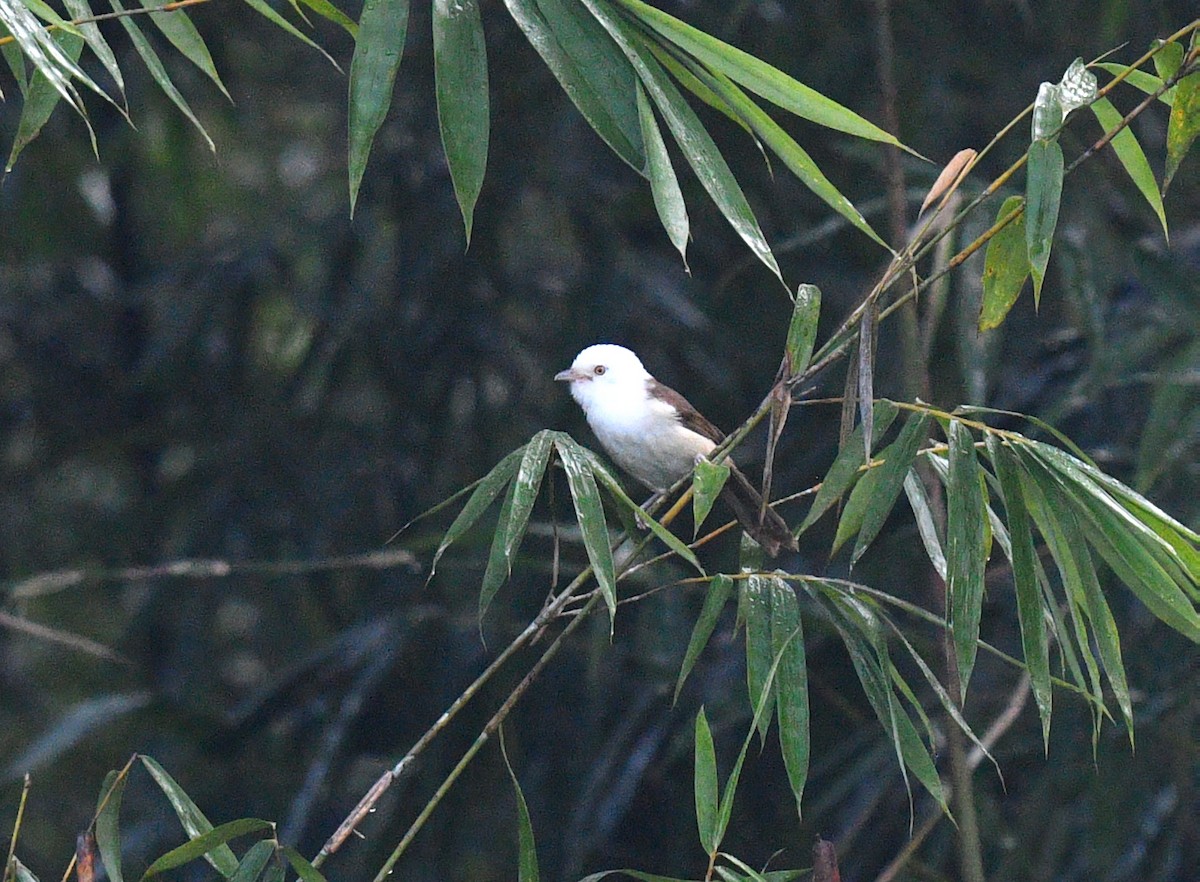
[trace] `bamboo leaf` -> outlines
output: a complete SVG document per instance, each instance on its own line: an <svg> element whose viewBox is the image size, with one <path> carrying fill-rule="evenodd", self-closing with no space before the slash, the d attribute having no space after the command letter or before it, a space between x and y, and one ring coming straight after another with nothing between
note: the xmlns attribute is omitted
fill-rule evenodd
<svg viewBox="0 0 1200 882"><path fill-rule="evenodd" d="M481 582L479 598L479 618L482 619L499 589L509 577L511 560L505 550L508 527L512 519L512 512L516 481L509 483L501 507L492 541L484 574Z"/></svg>
<svg viewBox="0 0 1200 882"><path fill-rule="evenodd" d="M1101 62L1094 65L1115 75L1119 75L1129 71L1124 81L1146 94L1154 94L1163 85L1163 81L1160 77L1148 72L1137 69L1130 69L1129 66L1111 62ZM1158 100L1169 107L1173 103L1174 87L1161 94ZM1156 60L1160 56L1155 56Z"/></svg>
<svg viewBox="0 0 1200 882"><path fill-rule="evenodd" d="M225 823L191 839L186 843L167 852L152 862L142 875L143 880L181 866L208 854L233 839L255 832L272 829L274 825L268 821L250 818L244 818Z"/></svg>
<svg viewBox="0 0 1200 882"><path fill-rule="evenodd" d="M357 39L358 31L358 24L328 0L299 0L299 2L329 21L341 27L353 38Z"/></svg>
<svg viewBox="0 0 1200 882"><path fill-rule="evenodd" d="M613 16L596 0L582 0L587 7L625 53L668 126L695 174L731 225L756 256L782 282L782 274L755 216L733 174L708 132L662 68L636 34L621 20Z"/></svg>
<svg viewBox="0 0 1200 882"><path fill-rule="evenodd" d="M572 440L559 438L555 445L566 473L584 545L596 579L609 610L610 622L610 633L616 610L616 576L609 535L601 498L587 458Z"/></svg>
<svg viewBox="0 0 1200 882"><path fill-rule="evenodd" d="M696 718L695 731L694 788L696 813L700 842L706 854L713 854L719 846L718 824L718 784L714 741L702 706Z"/></svg>
<svg viewBox="0 0 1200 882"><path fill-rule="evenodd" d="M755 711L760 738L765 739L769 728L775 697L774 692L765 688L774 657L771 627L771 579L766 576L751 573L741 584L739 608L745 622L747 683L750 702ZM765 708L758 707L761 700Z"/></svg>
<svg viewBox="0 0 1200 882"><path fill-rule="evenodd" d="M915 517L919 533L927 554L935 570L944 583L948 579L947 566L944 551L944 543L922 481L914 469L910 468L904 479L904 489Z"/></svg>
<svg viewBox="0 0 1200 882"><path fill-rule="evenodd" d="M283 846L279 851L297 874L301 882L326 882L324 876L302 855L292 846Z"/></svg>
<svg viewBox="0 0 1200 882"><path fill-rule="evenodd" d="M61 92L45 75L40 68L35 68L24 92L24 100L17 129L6 165L6 173L12 170L21 152L36 139L61 99ZM53 38L67 56L76 62L80 56L84 40L70 33L57 33Z"/></svg>
<svg viewBox="0 0 1200 882"><path fill-rule="evenodd" d="M150 12L150 18L161 32L174 47L213 82L226 98L230 98L228 91L222 81L207 47L198 30L187 15L170 12ZM153 9L160 5L154 0L140 0L141 6L146 9Z"/></svg>
<svg viewBox="0 0 1200 882"><path fill-rule="evenodd" d="M124 80L114 53L94 21L86 21L77 25L88 46L100 61L115 83L119 92L124 95ZM73 19L79 20L92 18L94 14L87 0L64 0L65 6Z"/></svg>
<svg viewBox="0 0 1200 882"><path fill-rule="evenodd" d="M689 236L689 220L683 196L664 142L652 109L639 82L636 91L642 138L646 150L647 164L646 173L650 183L653 200L660 220L671 242L679 252L687 270L686 252Z"/></svg>
<svg viewBox="0 0 1200 882"><path fill-rule="evenodd" d="M701 459L696 464L693 474L693 507L694 535L698 535L701 527L711 511L714 504L730 475L730 466L724 462L716 463Z"/></svg>
<svg viewBox="0 0 1200 882"><path fill-rule="evenodd" d="M988 243L982 280L983 294L978 326L980 331L990 330L1000 325L1016 301L1031 271L1026 240L1025 215L1023 211L1017 218L999 231ZM1024 198L1020 196L1011 196L1003 202L997 214L997 220L1008 216L1011 212L1024 204Z"/></svg>
<svg viewBox="0 0 1200 882"><path fill-rule="evenodd" d="M667 40L695 57L708 67L723 74L761 97L794 114L823 126L856 136L889 144L911 152L892 135L853 112L755 57L715 38L639 0L619 0L622 4Z"/></svg>
<svg viewBox="0 0 1200 882"><path fill-rule="evenodd" d="M1167 148L1162 191L1166 192L1180 165L1200 132L1200 71L1195 71L1182 79L1175 85L1175 94L1169 117L1166 144ZM1197 45L1197 33L1193 30L1192 39L1193 46Z"/></svg>
<svg viewBox="0 0 1200 882"><path fill-rule="evenodd" d="M171 804L189 838L195 838L203 835L214 829L212 825L188 795L169 774L154 759L141 754L140 759ZM204 854L204 858L223 876L228 878L236 872L238 862L231 849L226 844L219 844Z"/></svg>
<svg viewBox="0 0 1200 882"><path fill-rule="evenodd" d="M1163 202L1155 179L1146 156L1130 127L1126 126L1113 138L1111 144L1118 158L1133 182L1159 219L1165 237L1169 237ZM1089 106L1106 133L1121 123L1122 115L1105 97L1099 97Z"/></svg>
<svg viewBox="0 0 1200 882"><path fill-rule="evenodd" d="M865 456L862 431L860 427L852 433L835 458L821 484L811 507L800 528L801 533L824 514L845 492L854 482L862 466ZM891 402L884 400L875 403L875 435L880 438L885 434L898 412L898 408Z"/></svg>
<svg viewBox="0 0 1200 882"><path fill-rule="evenodd" d="M120 811L124 788L128 779L115 770L111 770L106 776L101 789L95 822L95 838L102 862L110 882L123 882L120 825Z"/></svg>
<svg viewBox="0 0 1200 882"><path fill-rule="evenodd" d="M1056 141L1037 139L1031 145L1028 153L1026 203L1026 240L1029 262L1034 284L1035 305L1039 304L1043 281L1046 273L1059 211L1064 172L1063 151Z"/></svg>
<svg viewBox="0 0 1200 882"><path fill-rule="evenodd" d="M702 608L693 628L677 680L672 703L677 703L679 695L684 684L715 629L720 616L732 593L734 581L729 575L718 574L711 578Z"/></svg>
<svg viewBox="0 0 1200 882"><path fill-rule="evenodd" d="M650 515L628 496L619 481L592 451L579 447L587 457L594 477L606 488L622 509L634 515L674 552L690 564L702 575L706 574L698 559L692 550L659 522ZM571 443L578 445L572 438Z"/></svg>
<svg viewBox="0 0 1200 882"><path fill-rule="evenodd" d="M436 93L441 137L456 196L464 221L466 240L470 242L474 209L485 177L490 129L487 54L478 0L433 0L432 11Z"/></svg>
<svg viewBox="0 0 1200 882"><path fill-rule="evenodd" d="M789 378L801 375L809 366L814 348L820 314L821 296L820 288L811 284L802 284L797 287L792 316L789 325L785 346L785 354L787 361L786 371Z"/></svg>
<svg viewBox="0 0 1200 882"><path fill-rule="evenodd" d="M166 69L158 55L135 21L132 16L122 16L120 20L136 50L156 83L179 110L192 124L204 139L210 151L215 153L215 145L186 100L171 81ZM109 0L115 11L121 12L126 10L119 0Z"/></svg>
<svg viewBox="0 0 1200 882"><path fill-rule="evenodd" d="M365 0L359 22L359 30L350 70L348 115L349 155L348 165L351 215L355 206L362 178L374 139L385 118L390 106L395 77L402 59L408 22L409 0ZM252 0L265 6L265 0Z"/></svg>
<svg viewBox="0 0 1200 882"><path fill-rule="evenodd" d="M507 455L486 475L479 481L467 502L445 533L434 555L427 583L433 578L439 561L449 546L463 535L479 518L508 484L516 472L518 464L525 452L527 446L523 445Z"/></svg>
<svg viewBox="0 0 1200 882"><path fill-rule="evenodd" d="M572 0L504 0L508 10L572 101L591 126L619 157L640 174L645 174L646 162L635 99L636 76L630 63L597 21Z"/></svg>
<svg viewBox="0 0 1200 882"><path fill-rule="evenodd" d="M986 560L983 531L987 516L981 486L981 475L970 430L958 420L951 420L949 430L949 464L947 513L947 564L949 579L947 584L950 625L955 645L961 691L965 697L977 651L984 590L984 571Z"/></svg>
<svg viewBox="0 0 1200 882"><path fill-rule="evenodd" d="M229 882L256 882L260 875L275 852L275 843L268 839L259 841L249 848L243 856L234 875L230 877Z"/></svg>
<svg viewBox="0 0 1200 882"><path fill-rule="evenodd" d="M879 533L892 510L903 488L905 478L921 444L928 436L928 414L914 411L908 418L896 441L880 454L884 464L873 471L878 473L871 486L869 498L865 500L862 521L851 559L851 567L857 562Z"/></svg>
<svg viewBox="0 0 1200 882"><path fill-rule="evenodd" d="M1030 676L1031 687L1041 720L1044 746L1047 750L1052 708L1052 692L1049 667L1049 645L1045 627L1044 611L1035 568L1036 556L1032 538L1029 515L1024 502L1019 473L1020 465L1014 454L1005 447L994 434L989 433L986 440L990 459L999 482L1006 512L1010 543L1009 555L1012 566L1019 624L1021 629L1023 654Z"/></svg>
<svg viewBox="0 0 1200 882"><path fill-rule="evenodd" d="M537 857L535 838L528 806L518 779L513 769L507 753L502 727L500 733L500 746L503 760L513 786L517 807L518 835L518 882L539 882L540 874Z"/></svg>
<svg viewBox="0 0 1200 882"><path fill-rule="evenodd" d="M269 4L268 0L244 0L252 9L296 39L316 50L329 61L334 68L341 72L341 68L333 58L321 47L280 14ZM293 6L298 10L297 0L293 0Z"/></svg>
<svg viewBox="0 0 1200 882"><path fill-rule="evenodd" d="M771 581L771 645L773 654L778 660L775 690L781 754L796 804L798 818L802 815L802 798L808 775L810 750L808 691L804 640L798 602L793 588L783 578L773 577Z"/></svg>

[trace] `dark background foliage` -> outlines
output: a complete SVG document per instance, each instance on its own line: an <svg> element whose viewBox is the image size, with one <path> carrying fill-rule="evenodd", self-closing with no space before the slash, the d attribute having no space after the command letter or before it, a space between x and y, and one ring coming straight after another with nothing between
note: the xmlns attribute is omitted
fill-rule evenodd
<svg viewBox="0 0 1200 882"><path fill-rule="evenodd" d="M398 541L415 562L386 568L336 567L309 573L239 572L227 578L91 578L53 591L10 590L28 576L61 569L100 571L175 560L312 561L376 550L400 525L479 475L540 427L561 428L590 443L581 415L551 376L588 342L621 341L723 427L733 427L768 390L791 307L778 285L744 250L693 180L684 181L694 224L688 276L658 225L647 188L588 128L498 3L483 4L491 69L493 146L468 251L437 133L428 9L416 3L392 112L376 143L353 223L348 216L345 177L345 80L317 55L239 5L217 0L193 10L234 99L229 104L180 61L171 70L219 146L215 158L151 83L121 37L135 131L110 109L91 101L102 156L93 159L79 120L61 110L0 188L0 566L6 611L110 645L125 661L107 660L8 629L0 631L0 819L12 820L22 772L34 774L21 854L42 879L56 876L91 814L104 772L139 750L163 762L215 822L246 815L280 819L286 837L311 856L373 779L405 750L538 605L549 587L549 539L536 535L479 633L475 594L489 536L480 528L422 585L444 519L420 523ZM1040 315L1025 298L1002 329L980 338L972 332L979 265L956 279L930 351L935 404L984 403L1050 418L1109 470L1194 526L1197 516L1195 357L1200 317L1200 197L1194 156L1185 161L1167 201L1172 247L1112 156L1100 155L1070 178ZM681 588L621 608L613 641L598 619L552 667L508 722L508 748L530 804L546 879L623 865L676 874L703 872L691 806L691 720L705 703L725 769L749 722L740 639L725 622L675 708L669 695L701 596ZM989 879L1194 879L1199 860L1196 650L1112 585L1135 700L1137 751L1111 723L1093 746L1083 703L1058 693L1048 757L1031 703L996 747L1005 784L983 766L976 779ZM1126 40L1123 61L1188 21L1190 3L1106 1L1045 4L904 2L892 9L902 141L941 163L962 146L980 147L1077 56L1090 58ZM909 841L910 809L890 745L867 706L839 641L814 622L808 635L815 766L800 827L774 748L752 754L727 847L753 864L806 865L816 833L838 842L846 879L873 878ZM690 3L665 8L762 57L875 121L881 119L875 3ZM828 210L723 121L707 115L790 280L823 287L826 331L863 295L884 263L876 246L828 221ZM514 803L498 752L490 747L440 808L400 868L408 879L502 879L515 875ZM386 799L364 833L327 866L335 879L373 871L514 680L501 678ZM826 173L886 231L881 148L789 122ZM837 408L795 411L777 463L776 493L800 491L820 479L837 446ZM911 522L899 516L854 577L925 604L934 590ZM180 835L168 809L143 780L124 798L129 859L157 854ZM982 656L967 714L983 730L1008 702L1018 674ZM983 636L1009 650L1020 647L1010 588L1000 572L990 582ZM952 825L943 822L906 871L910 878L955 878ZM877 392L902 396L911 369L883 326ZM841 575L820 530L792 569ZM1154 163L1162 156L1166 114L1156 109L1134 125ZM973 182L979 187L1024 151L1024 132L1002 145ZM1076 120L1063 137L1068 160L1100 134L1092 119ZM320 41L345 64L352 48L345 33L320 25ZM735 566L732 542L705 550L710 571ZM936 169L905 160L910 187L926 188ZM1161 378L1191 370L1193 381L1170 399ZM916 628L923 651L937 657L935 634ZM0 117L8 142L18 113L11 103ZM660 568L634 587L651 587L675 574ZM841 393L832 374L814 395Z"/></svg>

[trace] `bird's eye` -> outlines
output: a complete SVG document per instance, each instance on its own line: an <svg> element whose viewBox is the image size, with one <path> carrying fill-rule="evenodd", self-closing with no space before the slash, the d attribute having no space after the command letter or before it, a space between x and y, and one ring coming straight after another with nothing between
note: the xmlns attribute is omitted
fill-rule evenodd
<svg viewBox="0 0 1200 882"><path fill-rule="evenodd" d="M607 370L606 366L602 365L598 365L594 367L594 374L597 376L603 375Z"/></svg>

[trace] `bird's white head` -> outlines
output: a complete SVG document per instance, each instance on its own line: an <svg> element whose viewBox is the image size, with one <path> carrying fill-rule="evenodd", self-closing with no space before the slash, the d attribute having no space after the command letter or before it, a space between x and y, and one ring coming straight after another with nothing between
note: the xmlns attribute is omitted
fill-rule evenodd
<svg viewBox="0 0 1200 882"><path fill-rule="evenodd" d="M624 347L612 344L596 344L586 348L577 355L569 369L559 372L553 379L569 383L572 396L586 412L590 412L598 401L622 400L632 402L645 401L647 381L653 379L635 353Z"/></svg>

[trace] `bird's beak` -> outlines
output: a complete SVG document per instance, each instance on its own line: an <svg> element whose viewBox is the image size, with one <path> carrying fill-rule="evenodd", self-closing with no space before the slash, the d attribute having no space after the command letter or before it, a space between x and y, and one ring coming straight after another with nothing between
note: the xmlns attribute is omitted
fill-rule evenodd
<svg viewBox="0 0 1200 882"><path fill-rule="evenodd" d="M573 368L569 368L556 374L554 378L555 381L570 382L587 378L585 374Z"/></svg>

